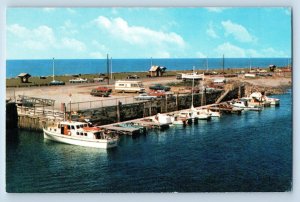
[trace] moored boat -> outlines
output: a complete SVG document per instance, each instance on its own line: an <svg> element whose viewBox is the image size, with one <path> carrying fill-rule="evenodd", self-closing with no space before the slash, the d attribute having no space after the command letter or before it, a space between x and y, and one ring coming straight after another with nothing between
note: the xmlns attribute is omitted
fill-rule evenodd
<svg viewBox="0 0 300 202"><path fill-rule="evenodd" d="M86 123L82 122L68 121L62 121L53 126L49 126L43 129L44 134L44 138L47 139L58 142L75 145L88 147L101 148L110 148L118 146L118 136L114 132L98 128L99 127L91 127Z"/></svg>
<svg viewBox="0 0 300 202"><path fill-rule="evenodd" d="M249 106L247 101L243 100L235 100L231 102L230 105L237 108L242 109L244 110L242 111L261 111L262 109L262 107L260 106L255 105L251 105Z"/></svg>

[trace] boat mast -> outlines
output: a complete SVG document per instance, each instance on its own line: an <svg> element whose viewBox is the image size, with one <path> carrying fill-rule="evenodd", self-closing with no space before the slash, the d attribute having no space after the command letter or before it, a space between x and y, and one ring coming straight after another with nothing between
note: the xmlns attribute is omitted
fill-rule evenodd
<svg viewBox="0 0 300 202"><path fill-rule="evenodd" d="M53 71L53 82L55 80L54 77L54 56L53 59L52 65Z"/></svg>
<svg viewBox="0 0 300 202"><path fill-rule="evenodd" d="M191 108L193 109L194 108L193 103L193 99L194 101L193 97L194 91L194 75L195 77L194 72L195 66L193 66L193 73L192 77L193 75L192 82L192 97Z"/></svg>

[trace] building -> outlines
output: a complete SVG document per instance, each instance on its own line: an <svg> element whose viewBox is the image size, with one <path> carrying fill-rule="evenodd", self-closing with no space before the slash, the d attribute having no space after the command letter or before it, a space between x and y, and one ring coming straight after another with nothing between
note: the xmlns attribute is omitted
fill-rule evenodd
<svg viewBox="0 0 300 202"><path fill-rule="evenodd" d="M149 71L151 77L159 77L164 75L162 74L166 72L164 71L168 68L161 66L157 66L153 65L153 67L152 65Z"/></svg>
<svg viewBox="0 0 300 202"><path fill-rule="evenodd" d="M21 73L17 76L21 79L21 83L28 83L28 79L32 76L30 74L26 73Z"/></svg>

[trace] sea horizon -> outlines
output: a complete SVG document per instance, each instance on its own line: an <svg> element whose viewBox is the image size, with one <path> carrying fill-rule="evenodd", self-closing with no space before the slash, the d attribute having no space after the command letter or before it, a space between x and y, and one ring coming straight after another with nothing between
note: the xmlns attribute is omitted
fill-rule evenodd
<svg viewBox="0 0 300 202"><path fill-rule="evenodd" d="M128 72L147 72L151 65L166 66L167 71L186 70L192 70L194 66L196 70L218 69L223 68L223 58L151 58L141 58L131 59L127 58L125 59L118 58L114 59L111 59L110 64L111 64L113 73ZM107 59L54 59L55 71L55 75L89 74L107 73ZM33 76L45 76L53 74L53 58L49 59L6 59L6 78L15 78L21 73L26 72ZM224 58L224 68L243 68L256 67L265 68L272 64L281 67L287 66L293 63L290 58L280 58Z"/></svg>

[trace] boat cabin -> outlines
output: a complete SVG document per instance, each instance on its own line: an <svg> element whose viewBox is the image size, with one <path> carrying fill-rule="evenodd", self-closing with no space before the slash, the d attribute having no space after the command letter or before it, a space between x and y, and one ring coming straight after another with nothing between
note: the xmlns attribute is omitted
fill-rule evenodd
<svg viewBox="0 0 300 202"><path fill-rule="evenodd" d="M58 123L56 128L50 128L50 131L55 130L53 131L62 135L66 135L70 136L81 137L89 139L104 139L105 137L104 131L99 128L95 127L90 127L87 123L77 122L69 122L65 121L65 122Z"/></svg>

